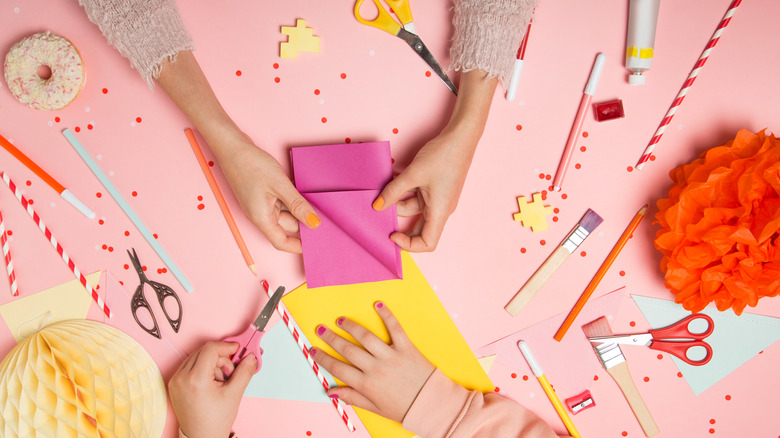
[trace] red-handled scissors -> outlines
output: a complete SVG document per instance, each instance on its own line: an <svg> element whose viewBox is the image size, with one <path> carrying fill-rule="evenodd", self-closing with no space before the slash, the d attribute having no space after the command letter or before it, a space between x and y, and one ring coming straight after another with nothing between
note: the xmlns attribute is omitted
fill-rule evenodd
<svg viewBox="0 0 780 438"><path fill-rule="evenodd" d="M712 318L705 314L697 313L689 316L668 327L652 330L647 333L598 337L589 338L590 342L597 344L611 343L647 346L652 349L666 352L675 356L687 363L694 366L701 366L707 364L713 356L713 351L710 345L702 340L714 331L714 323ZM690 349L702 347L707 353L702 359L694 360L689 357ZM707 327L702 331L693 332L690 324L697 320L706 321Z"/></svg>
<svg viewBox="0 0 780 438"><path fill-rule="evenodd" d="M257 360L257 366L254 374L258 373L262 365L262 357L263 351L260 345L261 338L264 334L264 330L271 316L276 309L284 293L285 287L279 286L270 298L252 325L239 335L224 339L224 342L234 342L239 344L239 347L235 354L231 356L232 363L236 366L240 363L243 358L250 354L254 354Z"/></svg>

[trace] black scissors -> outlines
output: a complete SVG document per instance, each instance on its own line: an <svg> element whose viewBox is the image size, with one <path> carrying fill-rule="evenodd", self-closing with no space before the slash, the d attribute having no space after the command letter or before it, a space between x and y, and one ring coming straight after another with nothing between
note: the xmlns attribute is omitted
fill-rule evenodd
<svg viewBox="0 0 780 438"><path fill-rule="evenodd" d="M131 309L134 318L141 328L151 335L161 340L160 331L156 319L148 302L145 297L143 290L144 284L148 284L155 292L161 307L167 320L175 332L179 330L182 318L182 308L180 299L173 289L166 285L153 281L148 280L144 272L141 264L134 248L131 253L127 251L134 266L140 282L131 300ZM171 318L165 305L165 299L169 297L173 297L178 305L178 310L176 319ZM152 328L145 326L139 319L137 313L140 308L146 309L151 317Z"/></svg>

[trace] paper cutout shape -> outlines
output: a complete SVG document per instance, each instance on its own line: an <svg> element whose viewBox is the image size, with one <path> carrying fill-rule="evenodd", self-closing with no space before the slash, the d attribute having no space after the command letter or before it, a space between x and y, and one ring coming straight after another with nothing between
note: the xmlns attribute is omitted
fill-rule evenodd
<svg viewBox="0 0 780 438"><path fill-rule="evenodd" d="M683 377L697 396L759 353L780 339L780 318L758 315L745 312L740 317L730 312L722 312L709 305L700 312L713 318L715 328L712 334L704 340L713 348L713 356L710 362L702 366L692 366L675 357L670 355ZM660 328L670 325L691 314L680 305L668 300L632 295L633 299L652 328Z"/></svg>
<svg viewBox="0 0 780 438"><path fill-rule="evenodd" d="M395 205L381 212L373 210L372 203L392 177L392 164L388 142L369 143L317 146L293 148L291 154L296 187L315 209L321 220L320 226L313 230L302 224L301 231L304 265L308 287L332 286L402 278L401 250L388 238L391 233L398 230Z"/></svg>
<svg viewBox="0 0 780 438"><path fill-rule="evenodd" d="M299 52L310 52L319 53L320 49L320 38L313 35L313 29L307 28L305 20L298 19L295 27L285 26L281 27L281 33L288 36L288 42L282 42L280 45L280 54L281 58L297 58Z"/></svg>
<svg viewBox="0 0 780 438"><path fill-rule="evenodd" d="M347 316L368 328L387 342L389 336L373 306L376 301L383 301L399 320L412 341L426 357L452 379L470 389L475 389L485 392L492 391L494 387L464 339L409 254L404 252L402 256L404 279L371 283L310 289L304 284L284 297L283 301L304 333L315 347L337 356L335 352L314 334L315 326L324 323L344 336L349 336L334 325L338 317ZM373 438L392 437L409 437L413 434L404 430L400 424L358 408L354 409Z"/></svg>
<svg viewBox="0 0 780 438"><path fill-rule="evenodd" d="M492 355L484 357L478 359L479 362L485 372L485 373L489 373L491 368L493 365L495 361L496 357L496 355Z"/></svg>
<svg viewBox="0 0 780 438"><path fill-rule="evenodd" d="M253 397L326 403L331 404L330 399L297 345L295 340L283 322L278 322L263 335L260 346L264 351L262 368L251 380L244 393L244 397ZM335 381L329 373L321 369L321 371L332 385L336 385Z"/></svg>
<svg viewBox="0 0 780 438"><path fill-rule="evenodd" d="M92 300L91 296L84 292L84 287L75 279L71 281L34 294L21 297L0 307L0 314L11 332L16 342L20 342L40 328L58 322L71 319L86 319ZM96 272L86 276L87 280L94 288L98 286L101 273Z"/></svg>
<svg viewBox="0 0 780 438"><path fill-rule="evenodd" d="M517 198L519 208L519 212L513 215L514 220L522 223L525 228L530 227L534 233L548 230L548 225L546 221L546 216L554 213L552 207L543 205L543 201L540 193L533 194L533 201L530 203L527 202L525 197L521 196Z"/></svg>

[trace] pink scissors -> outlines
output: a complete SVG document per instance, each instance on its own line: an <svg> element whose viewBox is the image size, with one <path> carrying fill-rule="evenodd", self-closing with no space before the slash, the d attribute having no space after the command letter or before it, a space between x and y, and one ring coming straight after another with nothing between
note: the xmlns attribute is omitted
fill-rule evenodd
<svg viewBox="0 0 780 438"><path fill-rule="evenodd" d="M239 344L238 350L231 357L232 363L236 366L240 363L243 358L250 354L254 354L258 362L256 367L255 374L261 370L263 349L260 346L260 341L264 334L264 330L269 320L279 303L284 293L285 287L279 286L270 298L254 322L244 332L237 336L225 338L223 342L234 342Z"/></svg>
<svg viewBox="0 0 780 438"><path fill-rule="evenodd" d="M690 315L674 324L664 328L651 330L647 333L598 337L589 338L590 342L596 344L610 343L648 346L649 348L666 352L675 356L687 363L694 366L701 366L706 364L711 360L713 353L711 346L702 340L714 331L714 323L712 318L704 314L699 313ZM707 354L700 360L692 360L689 356L689 350L698 347L703 347ZM701 320L707 321L707 328L701 332L693 332L690 327L691 322Z"/></svg>

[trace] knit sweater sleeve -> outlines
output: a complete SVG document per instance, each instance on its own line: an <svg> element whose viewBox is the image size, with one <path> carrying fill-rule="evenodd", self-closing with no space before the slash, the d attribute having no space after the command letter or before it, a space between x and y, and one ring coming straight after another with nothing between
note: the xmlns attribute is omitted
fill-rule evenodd
<svg viewBox="0 0 780 438"><path fill-rule="evenodd" d="M490 77L497 77L505 86L511 74L517 51L533 14L534 9L540 0L453 0L454 14L453 18L454 30L454 38L450 50L451 68L458 71L482 70L488 72Z"/></svg>
<svg viewBox="0 0 780 438"><path fill-rule="evenodd" d="M426 438L505 437L542 438L559 438L546 423L533 413L513 401L493 393L484 395L478 391L469 391L451 380L437 368L421 390L403 420L403 428Z"/></svg>
<svg viewBox="0 0 780 438"><path fill-rule="evenodd" d="M88 18L98 26L110 44L118 50L122 55L130 60L132 66L139 72L150 88L154 88L154 80L159 76L163 61L167 59L173 62L178 52L185 50L194 50L194 44L183 22L176 4L174 0L79 0L80 4L85 8Z"/></svg>

